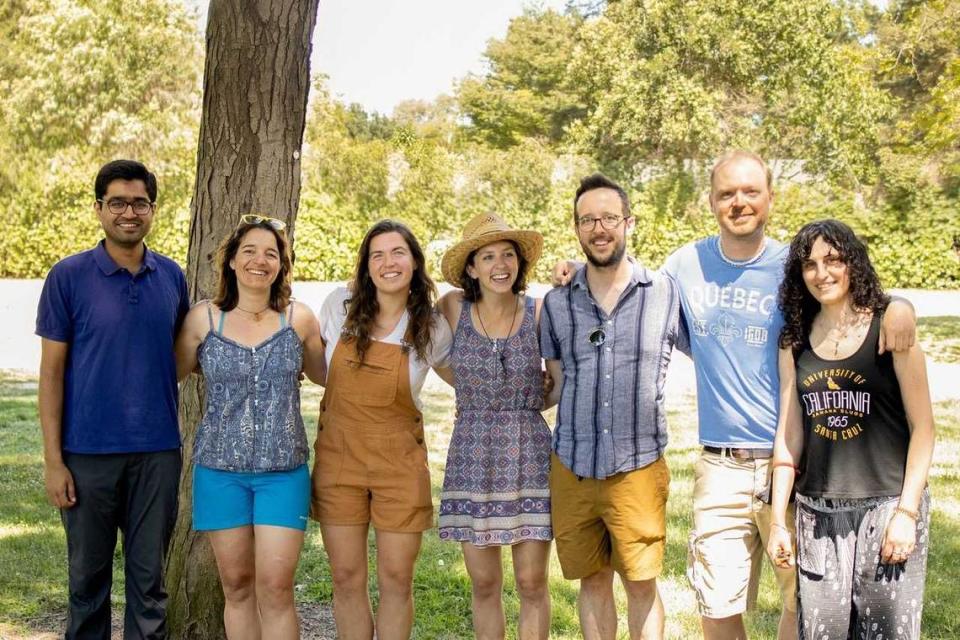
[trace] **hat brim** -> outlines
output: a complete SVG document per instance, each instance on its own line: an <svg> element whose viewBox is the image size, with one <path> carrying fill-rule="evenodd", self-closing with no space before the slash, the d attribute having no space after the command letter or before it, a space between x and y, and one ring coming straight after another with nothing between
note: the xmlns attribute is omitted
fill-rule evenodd
<svg viewBox="0 0 960 640"><path fill-rule="evenodd" d="M538 261L542 253L543 243L543 237L539 232L530 230L512 230L507 230L492 232L461 241L448 249L441 261L441 270L445 281L456 287L461 287L460 277L464 270L467 259L470 253L484 246L497 242L509 240L517 244L527 263L528 273L530 268Z"/></svg>

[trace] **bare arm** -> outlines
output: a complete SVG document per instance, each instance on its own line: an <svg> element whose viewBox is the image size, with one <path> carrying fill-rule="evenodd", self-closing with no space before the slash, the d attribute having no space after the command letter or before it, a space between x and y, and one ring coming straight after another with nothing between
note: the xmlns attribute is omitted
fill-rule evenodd
<svg viewBox="0 0 960 640"><path fill-rule="evenodd" d="M804 446L804 437L796 386L796 370L792 351L788 349L780 349L778 360L780 383L780 412L774 444L771 498L771 529L767 549L773 562L777 565L783 567L794 564L793 550L786 524L786 513L797 470Z"/></svg>
<svg viewBox="0 0 960 640"><path fill-rule="evenodd" d="M544 402L544 409L547 409L559 403L563 382L563 372L561 360L545 360L546 369L548 374L552 380L552 387L549 392L545 397Z"/></svg>
<svg viewBox="0 0 960 640"><path fill-rule="evenodd" d="M49 503L59 508L71 508L76 502L75 486L72 475L63 462L62 451L62 417L64 398L64 377L67 357L69 352L69 343L41 338L41 357L38 396L38 409L42 432L44 461L44 476L47 495Z"/></svg>
<svg viewBox="0 0 960 640"><path fill-rule="evenodd" d="M208 303L204 301L196 304L188 313L175 342L175 356L178 381L182 381L197 368L198 362L197 349L209 330L206 307Z"/></svg>
<svg viewBox="0 0 960 640"><path fill-rule="evenodd" d="M326 376L325 344L322 338L319 321L308 305L298 302L291 303L296 305L293 312L294 326L303 344L303 373L314 383L324 385Z"/></svg>
<svg viewBox="0 0 960 640"><path fill-rule="evenodd" d="M919 345L914 345L906 351L893 353L894 367L901 392L910 432L905 474L897 511L892 516L887 526L881 551L881 559L885 562L900 562L913 551L916 541L916 517L919 513L921 498L926 485L934 448L935 430L924 356ZM903 558L895 557L902 552Z"/></svg>
<svg viewBox="0 0 960 640"><path fill-rule="evenodd" d="M438 302L438 306L441 313L447 321L447 322L454 334L457 328L463 302L462 290L458 289L453 289L442 296Z"/></svg>
<svg viewBox="0 0 960 640"><path fill-rule="evenodd" d="M878 354L887 351L900 352L908 350L915 344L916 332L916 316L914 308L908 300L894 296L883 315L878 348Z"/></svg>

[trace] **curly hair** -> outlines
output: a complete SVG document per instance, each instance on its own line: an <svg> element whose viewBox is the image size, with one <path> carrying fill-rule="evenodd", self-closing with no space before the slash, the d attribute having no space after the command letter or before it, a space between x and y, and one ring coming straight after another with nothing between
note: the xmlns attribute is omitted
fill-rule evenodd
<svg viewBox="0 0 960 640"><path fill-rule="evenodd" d="M254 229L262 229L271 233L275 237L280 258L280 268L276 278L271 285L269 304L270 308L280 313L288 306L291 297L292 261L289 245L284 234L265 221L256 224L242 223L222 242L216 253L215 264L218 274L217 292L212 302L223 311L230 311L237 307L239 296L236 274L229 264L235 257L243 239L248 232Z"/></svg>
<svg viewBox="0 0 960 640"><path fill-rule="evenodd" d="M778 292L778 301L785 323L779 338L779 347L797 350L805 344L815 317L820 309L820 304L809 291L803 279L803 265L818 237L835 249L848 269L849 279L849 295L854 308L879 314L884 312L891 299L883 291L879 278L870 261L866 245L858 238L850 227L838 220L826 219L809 223L800 229L792 240L784 267L784 276Z"/></svg>
<svg viewBox="0 0 960 640"><path fill-rule="evenodd" d="M469 276L466 269L467 265L474 266L474 260L477 254L485 245L474 250L468 255L459 278L459 283L463 293L463 299L470 302L477 302L481 297L481 290L477 280ZM525 291L527 286L526 281L529 265L518 244L512 240L505 240L512 245L518 260L518 272L517 277L510 290L515 294L519 294Z"/></svg>
<svg viewBox="0 0 960 640"><path fill-rule="evenodd" d="M409 248L415 264L406 306L409 316L409 323L405 339L421 360L426 360L432 337L435 320L433 308L437 298L437 288L427 272L425 256L415 236L407 226L397 221L386 219L374 224L367 232L361 244L351 285L351 296L345 302L346 317L342 334L345 342L354 341L359 361L363 362L366 352L372 341L371 335L379 308L376 288L370 276L369 267L370 246L373 238L386 233L395 232L401 235Z"/></svg>

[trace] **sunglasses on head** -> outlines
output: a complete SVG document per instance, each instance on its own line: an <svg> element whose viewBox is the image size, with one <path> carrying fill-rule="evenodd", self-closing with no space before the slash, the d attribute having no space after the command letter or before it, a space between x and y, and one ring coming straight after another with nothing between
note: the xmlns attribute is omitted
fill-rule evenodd
<svg viewBox="0 0 960 640"><path fill-rule="evenodd" d="M265 223L272 227L275 231L284 231L287 225L284 221L274 218L252 213L250 214L245 214L240 217L240 225L246 224L255 225Z"/></svg>

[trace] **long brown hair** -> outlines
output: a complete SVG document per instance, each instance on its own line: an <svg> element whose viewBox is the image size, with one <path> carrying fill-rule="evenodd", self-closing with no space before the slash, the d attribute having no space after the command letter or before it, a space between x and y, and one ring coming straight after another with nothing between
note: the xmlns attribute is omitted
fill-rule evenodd
<svg viewBox="0 0 960 640"><path fill-rule="evenodd" d="M233 310L237 306L239 297L236 274L229 264L235 257L244 236L252 229L263 229L272 233L275 237L280 258L280 269L275 280L271 285L269 304L271 309L281 313L288 305L291 297L291 283L292 261L287 241L284 234L276 229L267 222L263 221L255 224L241 223L221 244L216 253L216 266L219 275L216 294L212 302L223 311Z"/></svg>
<svg viewBox="0 0 960 640"><path fill-rule="evenodd" d="M371 335L379 308L375 286L369 274L369 256L372 239L386 233L395 232L401 235L408 246L415 263L406 306L409 317L406 339L421 360L426 361L435 320L433 310L437 295L436 286L427 273L425 256L416 238L407 226L397 221L386 219L378 222L369 229L361 243L351 287L351 296L345 303L346 317L343 329L343 340L355 342L355 348L361 363L372 341Z"/></svg>

